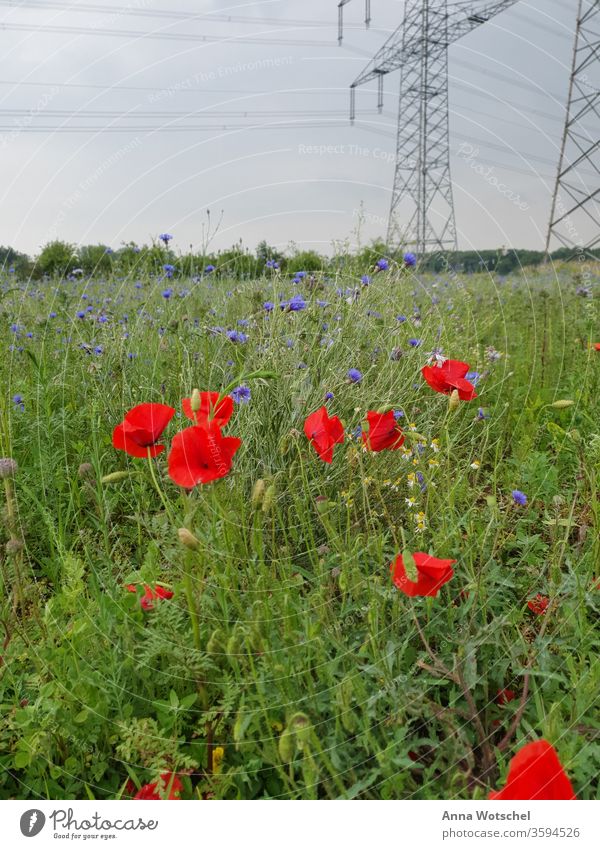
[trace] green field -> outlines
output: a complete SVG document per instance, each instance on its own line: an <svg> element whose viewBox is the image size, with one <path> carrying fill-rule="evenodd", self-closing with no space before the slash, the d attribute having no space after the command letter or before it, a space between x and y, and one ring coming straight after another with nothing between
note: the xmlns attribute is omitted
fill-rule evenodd
<svg viewBox="0 0 600 849"><path fill-rule="evenodd" d="M347 261L345 271L293 280L270 270L252 282L229 279L220 271L194 279L124 276L27 282L2 276L1 456L17 462L16 472L5 462L0 595L0 798L109 799L131 796L166 772L176 774L183 799L240 798L482 799L504 784L509 761L524 743L544 738L555 747L579 799L597 798L600 751L598 632L600 564L600 351L600 272L594 266L583 281L574 263L508 275L427 275L394 267L378 274ZM224 392L247 385L223 433L243 440L228 475L188 491L172 483L167 471L167 452L176 432L191 425L181 409L194 390ZM112 446L113 430L132 407L149 402L169 405L177 410L160 441L168 449L151 461L133 458ZM434 597L408 597L393 584L389 563L404 550L455 560L454 575ZM420 372L434 351L469 364L479 397L457 405L425 384ZM304 435L304 419L323 405L342 420L347 437L325 464ZM406 439L401 449L364 451L360 431L368 411L395 410ZM143 585L165 587L173 596L142 605ZM198 542L195 549L183 545L177 530L186 527Z"/></svg>

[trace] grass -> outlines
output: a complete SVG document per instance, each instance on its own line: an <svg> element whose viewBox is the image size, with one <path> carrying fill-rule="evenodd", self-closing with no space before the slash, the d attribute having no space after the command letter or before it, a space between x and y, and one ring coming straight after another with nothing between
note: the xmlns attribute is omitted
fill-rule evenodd
<svg viewBox="0 0 600 849"><path fill-rule="evenodd" d="M594 275L591 298L578 296L576 269L569 265L512 276L429 277L397 270L375 275L370 286L360 288L361 270L350 264L336 279L292 285L287 279L171 281L172 297L163 298L164 282L136 278L3 284L1 455L18 461L15 478L5 480L8 510L3 513L0 597L0 798L119 799L170 770L181 776L184 798L481 799L503 783L509 759L525 741L544 737L555 746L579 798L596 798L600 751L597 705L600 553L600 355L589 344L598 340L598 281ZM184 422L180 403L194 388L220 390L257 370L275 375L250 380L251 402L238 405L226 432L244 440L228 477L186 495L167 478L165 453L153 461L160 498L147 463L113 450L110 434L129 408L143 402L167 402L179 411L163 437L167 443ZM456 560L454 577L435 598L408 598L393 587L388 564L405 548ZM436 347L479 372L478 399L450 412L447 398L430 390L419 371ZM367 411L391 407L402 411L407 450L364 453L356 432ZM348 435L329 466L322 463L302 433L305 417L323 404L326 391L334 395L327 408L343 420ZM163 584L175 594L145 612L126 583ZM307 301L302 311L265 310L262 303L301 293ZM182 546L176 531L187 526L201 544L197 552ZM539 593L550 600L545 614L537 616L526 604ZM247 342L233 342L215 326L247 333ZM528 494L526 507L513 502L515 488ZM500 705L497 693L512 689L515 699ZM362 371L360 384L347 382L350 368Z"/></svg>

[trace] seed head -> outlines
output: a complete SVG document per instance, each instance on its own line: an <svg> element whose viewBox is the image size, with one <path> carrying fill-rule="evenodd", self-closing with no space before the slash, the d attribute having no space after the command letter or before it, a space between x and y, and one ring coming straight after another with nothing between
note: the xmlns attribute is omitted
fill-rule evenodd
<svg viewBox="0 0 600 849"><path fill-rule="evenodd" d="M15 476L18 470L18 465L16 461L11 458L0 458L0 479L5 479L10 478Z"/></svg>

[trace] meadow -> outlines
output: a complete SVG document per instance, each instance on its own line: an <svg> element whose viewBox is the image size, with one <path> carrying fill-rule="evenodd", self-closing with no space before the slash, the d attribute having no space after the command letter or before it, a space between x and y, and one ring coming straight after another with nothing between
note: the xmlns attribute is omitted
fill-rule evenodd
<svg viewBox="0 0 600 849"><path fill-rule="evenodd" d="M253 280L230 279L220 268L190 277L135 273L26 280L2 273L0 469L3 495L0 607L0 799L177 798L188 799L484 799L505 785L510 761L527 742L546 740L554 747L578 799L598 798L600 754L598 631L600 572L600 322L600 268L567 263L509 274L424 274L399 262L381 270L348 260L336 273L284 274L271 266ZM179 486L186 469L173 458L206 395L214 391L209 418L232 396L232 409L213 427L217 456L197 461L206 483ZM129 411L144 403L170 406L164 432L139 441L139 458L122 449L133 430L114 433ZM441 369L444 357L468 364L468 390L436 391L423 377L423 366ZM440 559L444 577L428 595L416 591L420 553ZM305 420L325 406L317 427ZM323 427L332 452L318 444ZM388 428L376 446L376 426Z"/></svg>

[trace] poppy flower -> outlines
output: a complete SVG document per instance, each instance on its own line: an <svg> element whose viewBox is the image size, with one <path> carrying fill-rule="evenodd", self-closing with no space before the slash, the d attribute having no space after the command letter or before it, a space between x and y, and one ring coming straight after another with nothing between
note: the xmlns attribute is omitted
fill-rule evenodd
<svg viewBox="0 0 600 849"><path fill-rule="evenodd" d="M234 407L233 398L228 395L222 398L218 392L206 392L199 393L200 401L200 407L195 413L192 411L191 398L187 398L183 399L183 410L186 417L200 425L210 422L212 422L222 428L227 425L233 413Z"/></svg>
<svg viewBox="0 0 600 849"><path fill-rule="evenodd" d="M174 800L180 800L180 796L183 786L177 775L170 772L161 773L159 780L143 786L134 797L135 800L159 800L163 799ZM159 789L159 782L160 780L161 788Z"/></svg>
<svg viewBox="0 0 600 849"><path fill-rule="evenodd" d="M496 704L502 706L507 704L511 702L516 698L516 692L510 689L500 689L497 693L495 700Z"/></svg>
<svg viewBox="0 0 600 849"><path fill-rule="evenodd" d="M390 567L394 584L401 591L409 597L424 596L436 596L443 585L453 578L454 572L451 566L457 561L449 559L439 559L424 553L414 553L413 557L417 571L417 581L411 581L406 572L402 554L398 555Z"/></svg>
<svg viewBox="0 0 600 849"><path fill-rule="evenodd" d="M321 408L308 416L304 424L304 432L322 460L327 463L331 463L333 458L333 452L335 444L342 444L344 440L344 427L338 416L329 417L326 407L322 406Z"/></svg>
<svg viewBox="0 0 600 849"><path fill-rule="evenodd" d="M570 780L564 771L555 749L545 739L525 744L511 760L505 786L502 790L490 794L489 799L494 800L572 800L576 799Z"/></svg>
<svg viewBox="0 0 600 849"><path fill-rule="evenodd" d="M377 452L389 449L395 450L400 448L404 442L404 436L395 416L393 410L382 414L374 411L367 411L367 419L369 426L369 433L362 432L363 441L366 447L373 452Z"/></svg>
<svg viewBox="0 0 600 849"><path fill-rule="evenodd" d="M535 597L527 602L527 605L530 610L537 615L544 615L549 604L549 598L542 595L538 593Z"/></svg>
<svg viewBox="0 0 600 849"><path fill-rule="evenodd" d="M114 428L112 442L115 449L124 451L132 457L144 458L148 456L155 457L164 450L166 446L156 444L175 413L174 408L166 405L154 403L145 403L135 407L127 413L122 423Z"/></svg>
<svg viewBox="0 0 600 849"><path fill-rule="evenodd" d="M470 366L463 362L447 359L440 363L423 367L421 372L428 385L437 392L450 396L455 389L461 401L470 401L477 397L475 386L464 378L470 370Z"/></svg>
<svg viewBox="0 0 600 849"><path fill-rule="evenodd" d="M157 586L153 588L145 584L144 587L144 593L140 599L140 604L143 610L149 610L153 609L155 600L160 599L169 599L173 597L174 593L161 586ZM130 592L137 593L138 586L134 584L130 584L125 587Z"/></svg>
<svg viewBox="0 0 600 849"><path fill-rule="evenodd" d="M596 343L595 342L594 347L596 351L600 351L600 343Z"/></svg>
<svg viewBox="0 0 600 849"><path fill-rule="evenodd" d="M205 484L226 476L231 468L233 457L242 443L238 437L223 437L220 427L213 421L190 427L176 434L172 441L172 445L168 460L168 471L171 478L177 485L190 489L199 484ZM229 399L232 405L233 400Z"/></svg>

